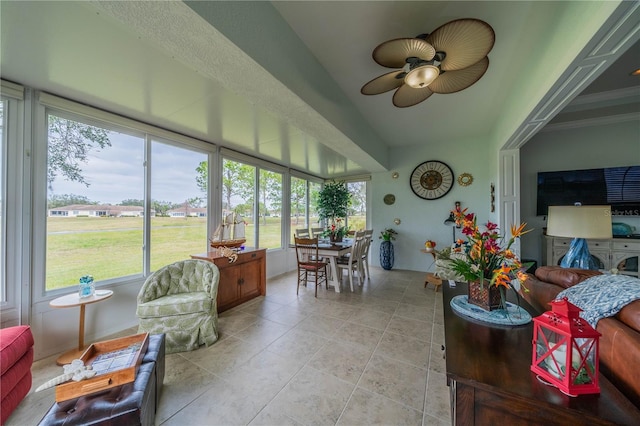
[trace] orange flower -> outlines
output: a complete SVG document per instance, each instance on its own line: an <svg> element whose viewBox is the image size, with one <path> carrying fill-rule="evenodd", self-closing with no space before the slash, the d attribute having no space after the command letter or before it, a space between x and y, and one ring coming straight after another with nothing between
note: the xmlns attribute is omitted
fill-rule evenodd
<svg viewBox="0 0 640 426"><path fill-rule="evenodd" d="M506 265L502 265L499 269L494 270L495 276L495 285L498 286L500 285L506 287L504 288L509 288L511 279L510 279L509 275L512 270L512 268Z"/></svg>
<svg viewBox="0 0 640 426"><path fill-rule="evenodd" d="M524 231L524 227L525 228L527 224L526 223L522 223L517 228L515 225L511 225L511 232L512 238L517 238L531 231L531 229Z"/></svg>

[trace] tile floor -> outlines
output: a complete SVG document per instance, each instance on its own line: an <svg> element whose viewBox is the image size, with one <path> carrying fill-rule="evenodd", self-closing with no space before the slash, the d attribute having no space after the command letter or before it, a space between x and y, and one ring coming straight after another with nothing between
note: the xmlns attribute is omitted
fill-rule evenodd
<svg viewBox="0 0 640 426"><path fill-rule="evenodd" d="M433 287L424 288L424 273L371 267L371 278L351 294L345 274L340 293L335 293L332 287L318 290L318 299L314 298L313 284L301 289L296 297L296 274L290 273L268 280L267 296L255 299L220 315L220 340L211 346L191 352L167 355L166 376L156 421L158 425L450 425L450 407L445 375L442 293L435 293ZM36 425L54 401L54 389L36 393L32 391L8 420L7 425ZM34 363L33 389L60 372L53 356ZM123 330L121 335L134 334L136 330Z"/></svg>

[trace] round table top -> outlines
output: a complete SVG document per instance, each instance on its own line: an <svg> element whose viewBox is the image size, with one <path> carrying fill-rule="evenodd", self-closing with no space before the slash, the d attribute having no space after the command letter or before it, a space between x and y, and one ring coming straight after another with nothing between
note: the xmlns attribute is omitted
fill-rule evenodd
<svg viewBox="0 0 640 426"><path fill-rule="evenodd" d="M95 290L95 294L89 297L80 298L78 292L65 295L57 298L49 302L50 306L56 308L64 308L99 302L108 298L113 295L113 290Z"/></svg>

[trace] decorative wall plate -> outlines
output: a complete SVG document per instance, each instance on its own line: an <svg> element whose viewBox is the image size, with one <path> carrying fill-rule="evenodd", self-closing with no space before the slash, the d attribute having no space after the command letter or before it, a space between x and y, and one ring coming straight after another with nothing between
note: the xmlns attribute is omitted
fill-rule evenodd
<svg viewBox="0 0 640 426"><path fill-rule="evenodd" d="M443 162L437 161L427 161L417 166L412 173L410 177L410 185L412 190L418 197L429 200L440 198L447 194L452 187L454 178L451 168Z"/></svg>
<svg viewBox="0 0 640 426"><path fill-rule="evenodd" d="M469 173L463 173L458 177L457 181L459 185L464 186L468 186L472 184L473 180L473 176Z"/></svg>
<svg viewBox="0 0 640 426"><path fill-rule="evenodd" d="M395 203L395 195L391 194L386 194L383 199L384 203L388 205L391 205Z"/></svg>

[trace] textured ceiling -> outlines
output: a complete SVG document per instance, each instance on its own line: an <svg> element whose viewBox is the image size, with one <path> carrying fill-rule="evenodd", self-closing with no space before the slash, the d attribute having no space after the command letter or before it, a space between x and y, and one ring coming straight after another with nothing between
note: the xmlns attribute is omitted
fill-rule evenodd
<svg viewBox="0 0 640 426"><path fill-rule="evenodd" d="M1 2L1 76L7 79L276 162L281 165L326 178L387 170L389 150L393 147L471 139L499 140L519 146L532 134L519 131L542 104L555 103L557 112L640 37L637 32L618 25L631 35L614 47L607 46L603 61L567 88L560 87L561 96L552 95L560 78L565 79L586 53L582 52L605 28L623 20L637 22L638 11L629 1L621 12L617 2L381 2ZM373 96L360 95L361 85L386 71L371 59L372 49L385 40L428 32L448 21L465 16L486 20L496 31L496 44L489 54L490 66L485 76L469 89L450 95L435 95L415 107L399 109L391 105L391 93ZM537 121L534 129L540 129L555 113Z"/></svg>

